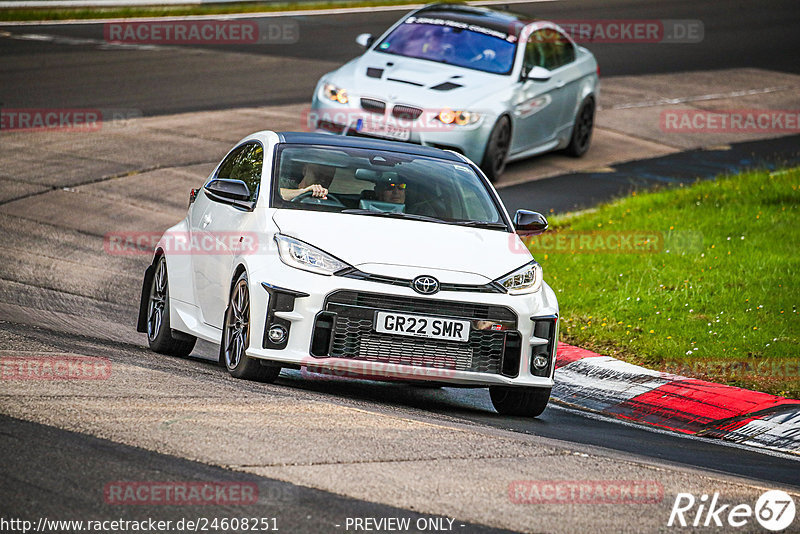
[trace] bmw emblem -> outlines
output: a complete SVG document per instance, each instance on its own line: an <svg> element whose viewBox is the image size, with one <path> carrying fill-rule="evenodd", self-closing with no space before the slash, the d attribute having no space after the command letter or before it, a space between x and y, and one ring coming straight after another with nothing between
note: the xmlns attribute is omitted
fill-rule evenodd
<svg viewBox="0 0 800 534"><path fill-rule="evenodd" d="M412 288L417 292L424 295L429 295L437 293L439 291L440 287L439 281L434 277L426 275L422 275L415 278L412 282Z"/></svg>

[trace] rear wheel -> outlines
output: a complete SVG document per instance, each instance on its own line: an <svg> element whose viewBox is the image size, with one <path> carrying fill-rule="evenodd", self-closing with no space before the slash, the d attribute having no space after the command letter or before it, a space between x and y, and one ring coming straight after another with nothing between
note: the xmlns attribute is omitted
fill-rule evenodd
<svg viewBox="0 0 800 534"><path fill-rule="evenodd" d="M490 386L490 395L492 403L495 408L500 414L505 415L531 417L537 417L544 411L549 401L551 388L532 388L518 387Z"/></svg>
<svg viewBox="0 0 800 534"><path fill-rule="evenodd" d="M508 117L503 116L496 123L490 135L482 163L481 168L492 183L494 182L501 176L505 169L507 156L509 151L511 138L511 125Z"/></svg>
<svg viewBox="0 0 800 534"><path fill-rule="evenodd" d="M594 122L595 106L593 98L588 98L582 104L576 116L570 143L564 151L569 155L575 157L582 157L588 150L590 145Z"/></svg>
<svg viewBox="0 0 800 534"><path fill-rule="evenodd" d="M279 366L266 366L256 359L248 357L245 352L249 345L250 335L250 306L247 274L243 272L239 277L234 285L225 317L221 347L220 348L222 361L231 375L236 378L266 382L272 382L276 380L281 370Z"/></svg>
<svg viewBox="0 0 800 534"><path fill-rule="evenodd" d="M169 290L167 268L165 256L161 256L158 261L151 286L148 302L147 315L147 333L149 346L153 351L174 356L184 357L191 353L196 342L196 338L188 334L172 331L170 325L169 296Z"/></svg>

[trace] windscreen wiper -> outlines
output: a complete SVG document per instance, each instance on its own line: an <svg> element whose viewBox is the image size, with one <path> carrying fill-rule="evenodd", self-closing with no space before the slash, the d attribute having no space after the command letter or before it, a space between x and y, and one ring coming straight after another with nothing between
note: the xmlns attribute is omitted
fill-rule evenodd
<svg viewBox="0 0 800 534"><path fill-rule="evenodd" d="M420 215L411 214L399 212L389 212L377 211L366 209L348 209L340 211L341 213L348 214L353 214L377 216L404 219L408 219L428 222L445 223L449 224L449 222L438 218Z"/></svg>
<svg viewBox="0 0 800 534"><path fill-rule="evenodd" d="M507 230L508 226L504 223L484 221L453 221L451 224L468 227L473 227L489 229L498 229Z"/></svg>

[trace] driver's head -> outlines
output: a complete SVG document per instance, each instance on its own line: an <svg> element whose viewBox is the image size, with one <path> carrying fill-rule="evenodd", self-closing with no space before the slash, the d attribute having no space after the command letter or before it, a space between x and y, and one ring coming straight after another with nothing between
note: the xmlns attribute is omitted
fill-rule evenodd
<svg viewBox="0 0 800 534"><path fill-rule="evenodd" d="M336 171L335 167L319 164L308 163L305 166L303 177L301 184L302 187L314 184L319 184L327 189L330 185L334 177Z"/></svg>
<svg viewBox="0 0 800 534"><path fill-rule="evenodd" d="M400 204L404 204L406 196L406 182L400 178L391 182L386 182L377 184L376 189L376 195L378 200L385 202Z"/></svg>

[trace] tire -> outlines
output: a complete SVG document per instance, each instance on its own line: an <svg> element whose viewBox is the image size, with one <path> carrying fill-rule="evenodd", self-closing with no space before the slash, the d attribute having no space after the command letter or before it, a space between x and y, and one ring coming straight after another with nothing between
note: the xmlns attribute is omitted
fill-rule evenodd
<svg viewBox="0 0 800 534"><path fill-rule="evenodd" d="M264 365L257 359L248 357L245 353L250 341L250 316L249 293L247 274L243 272L238 278L232 289L228 307L225 314L222 338L220 348L220 360L234 378L264 382L274 382L280 373L281 368L276 365Z"/></svg>
<svg viewBox="0 0 800 534"><path fill-rule="evenodd" d="M184 357L190 354L196 344L196 337L180 332L173 332L170 326L169 295L169 288L166 258L162 255L158 260L149 294L147 309L147 324L146 331L150 348L156 352L173 356Z"/></svg>
<svg viewBox="0 0 800 534"><path fill-rule="evenodd" d="M537 417L544 411L548 403L551 391L551 388L530 388L518 387L490 386L490 395L492 403L496 410L502 415L532 417Z"/></svg>
<svg viewBox="0 0 800 534"><path fill-rule="evenodd" d="M573 157L581 157L588 151L591 141L594 123L595 106L593 98L587 98L581 105L575 118L570 143L565 150L566 154Z"/></svg>
<svg viewBox="0 0 800 534"><path fill-rule="evenodd" d="M480 166L483 171L491 182L495 182L504 172L511 141L511 123L507 116L502 116L498 120L493 128L489 138L483 160Z"/></svg>

